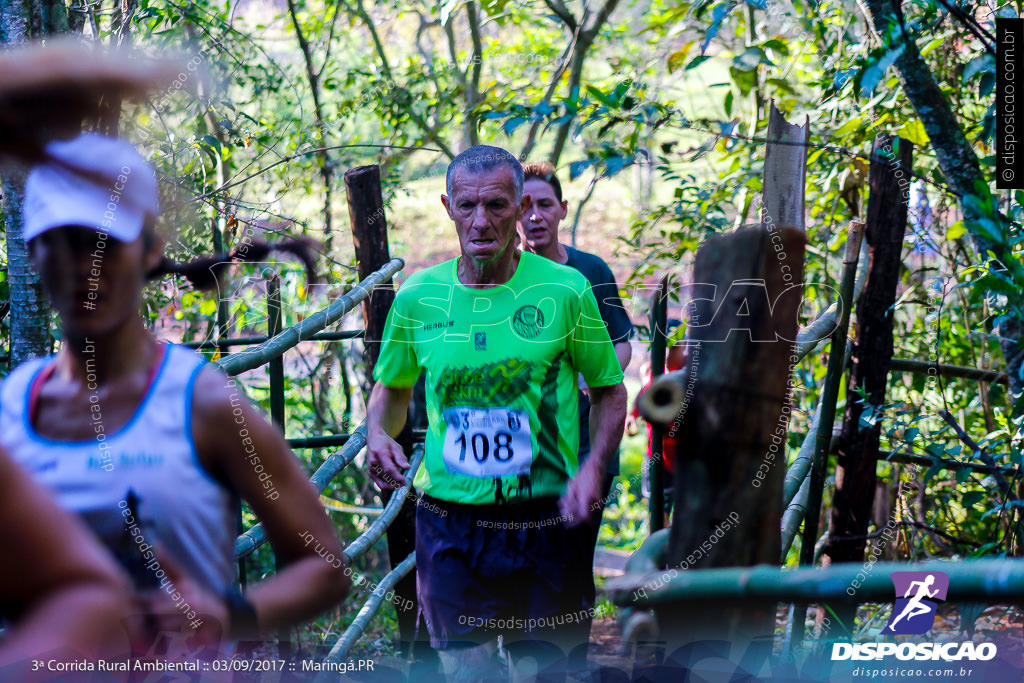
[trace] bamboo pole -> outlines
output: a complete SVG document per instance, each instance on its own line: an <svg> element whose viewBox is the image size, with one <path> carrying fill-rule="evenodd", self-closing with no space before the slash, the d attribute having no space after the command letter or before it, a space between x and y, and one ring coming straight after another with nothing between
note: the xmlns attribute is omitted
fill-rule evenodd
<svg viewBox="0 0 1024 683"><path fill-rule="evenodd" d="M374 288L388 280L405 266L401 258L394 258L386 264L329 305L255 347L233 354L217 361L222 371L229 375L237 375L265 364L270 360L279 356L340 319L370 295Z"/></svg>
<svg viewBox="0 0 1024 683"><path fill-rule="evenodd" d="M318 492L322 492L338 473L345 467L353 461L366 444L366 426L364 421L358 425L340 451L332 454L322 463L309 479Z"/></svg>
<svg viewBox="0 0 1024 683"><path fill-rule="evenodd" d="M885 451L879 451L878 461L886 461L917 465L925 467L929 467L938 463L948 470L962 468L966 468L972 471L987 474L994 474L999 473L1013 477L1019 475L1020 471L1018 467L1008 466L1001 466L949 459L939 458L923 455Z"/></svg>
<svg viewBox="0 0 1024 683"><path fill-rule="evenodd" d="M271 418L275 425L284 433L286 429L285 421L284 370L282 356L279 355L268 362L270 405ZM280 287L280 278L275 274L267 279L268 332L268 336L272 338L281 333L282 321L282 311Z"/></svg>
<svg viewBox="0 0 1024 683"><path fill-rule="evenodd" d="M962 461L908 453L894 453L890 451L879 451L879 460L930 467L938 463L945 469L950 470L966 468L972 471L987 474L1001 473L1012 477L1019 474L1019 468L1008 466L994 466L974 462ZM805 477L798 482L800 486L793 492L793 496L787 499L787 507L783 515L782 528L782 549L779 562L784 562L807 508L807 496L809 489L809 479ZM809 429L805 445L813 438ZM792 483L787 473L786 485L791 487ZM805 452L802 446L801 453Z"/></svg>
<svg viewBox="0 0 1024 683"><path fill-rule="evenodd" d="M847 338L854 283L860 245L863 235L864 222L852 221L849 227L840 292L840 301L849 303L843 307L838 324L832 335L831 351L824 385L820 399L821 407L820 418L815 435L814 456L811 463L808 502L808 510L817 510L821 503L825 472L830 445L840 384L845 371ZM816 539L819 520L817 514L805 518L803 542L800 560L801 565L813 564L813 550Z"/></svg>
<svg viewBox="0 0 1024 683"><path fill-rule="evenodd" d="M198 350L203 350L213 348L227 348L235 346L248 346L257 345L267 341L272 337L265 335L218 339L209 339L201 341L183 342L181 346ZM308 341L340 341L360 338L365 334L363 329L357 330L347 330L319 332L309 337Z"/></svg>
<svg viewBox="0 0 1024 683"><path fill-rule="evenodd" d="M815 437L814 453L808 478L804 523L799 562L802 567L814 564L814 548L816 543L827 461L830 447L840 384L846 368L847 338L859 252L864 232L864 223L852 220L848 232L840 291L840 302L844 303L838 324L831 337L830 353L824 387L820 398L821 414ZM794 605L793 615L788 626L790 630L789 641L799 643L803 638L805 605L799 604Z"/></svg>
<svg viewBox="0 0 1024 683"><path fill-rule="evenodd" d="M311 478L311 482L318 493L322 492L338 472L353 461L366 444L365 422L359 425L351 434L343 447L338 451L328 456ZM237 537L235 544L235 555L237 559L250 555L267 541L266 534L261 521Z"/></svg>
<svg viewBox="0 0 1024 683"><path fill-rule="evenodd" d="M940 571L950 576L946 602L987 602L1014 601L1024 596L1024 559L995 558L963 561L930 561L919 563L878 562L866 573L862 563L845 563L823 567L791 569L762 565L751 567L676 570L674 575L665 570L625 575L608 579L606 585L612 602L620 607L655 608L665 605L692 603L727 606L733 604L770 603L794 601L842 603L892 602L895 596L890 574L899 571Z"/></svg>
<svg viewBox="0 0 1024 683"><path fill-rule="evenodd" d="M337 664L346 658L349 651L361 636L372 619L384 602L385 595L393 589L397 583L409 573L415 567L416 559L414 551L383 578L346 630L336 642L324 660L325 663ZM338 673L324 671L314 679L315 683L322 683L339 680Z"/></svg>
<svg viewBox="0 0 1024 683"><path fill-rule="evenodd" d="M368 550L376 541L380 539L396 517L405 502L411 488L411 483L424 457L424 448L422 444L418 444L414 449L410 462L410 466L405 475L409 483L396 490L389 500L382 513L370 526L366 531L349 544L344 551L346 558L350 563Z"/></svg>
<svg viewBox="0 0 1024 683"><path fill-rule="evenodd" d="M350 438L351 434L331 434L327 435L320 435L305 437L299 437L286 439L289 447L293 449L307 449L330 448L343 446Z"/></svg>
<svg viewBox="0 0 1024 683"><path fill-rule="evenodd" d="M666 566L669 537L669 529L663 529L648 536L639 549L628 557L625 568L625 574L634 574L655 572ZM659 632L657 621L650 610L626 606L618 611L617 622L624 642L631 643L657 640Z"/></svg>

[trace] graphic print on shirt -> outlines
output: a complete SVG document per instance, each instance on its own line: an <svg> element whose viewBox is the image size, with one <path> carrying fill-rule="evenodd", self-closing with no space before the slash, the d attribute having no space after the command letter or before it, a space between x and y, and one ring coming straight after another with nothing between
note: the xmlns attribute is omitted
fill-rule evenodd
<svg viewBox="0 0 1024 683"><path fill-rule="evenodd" d="M445 424L442 455L448 471L466 476L497 479L506 476L525 475L529 473L534 456L529 415L521 406L521 398L528 389L535 363L516 359L507 359L500 362L487 363L477 367L449 367L442 373L437 385L441 413Z"/></svg>

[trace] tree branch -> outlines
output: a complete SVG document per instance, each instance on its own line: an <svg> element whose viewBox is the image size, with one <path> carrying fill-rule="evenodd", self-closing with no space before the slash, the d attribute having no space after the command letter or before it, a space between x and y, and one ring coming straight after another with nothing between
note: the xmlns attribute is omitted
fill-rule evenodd
<svg viewBox="0 0 1024 683"><path fill-rule="evenodd" d="M571 32L576 33L579 27L575 18L567 8L562 0L545 0L545 3L548 7L568 28Z"/></svg>
<svg viewBox="0 0 1024 683"><path fill-rule="evenodd" d="M385 76L389 82L395 83L391 69L384 49L375 25L365 8L363 0L355 0L357 8L355 14L363 21L370 33ZM404 108L412 121L438 146L449 159L453 159L455 155L449 147L440 137L435 128L429 125L425 119L421 116L408 104L402 101L399 105Z"/></svg>
<svg viewBox="0 0 1024 683"><path fill-rule="evenodd" d="M577 47L573 55L572 66L569 81L569 93L571 98L574 91L578 90L582 77L582 71L587 52L618 4L619 0L607 0L598 12L594 21L590 26L583 29L579 36ZM555 142L550 157L551 163L556 166L564 147L572 123L571 119L560 124L556 132ZM589 9L585 7L583 17L580 24L586 26Z"/></svg>
<svg viewBox="0 0 1024 683"><path fill-rule="evenodd" d="M479 145L478 118L474 111L480 101L479 86L481 76L483 52L480 28L480 8L476 0L472 0L466 4L466 9L473 49L471 66L468 67L470 74L467 80L464 134L467 146Z"/></svg>
<svg viewBox="0 0 1024 683"><path fill-rule="evenodd" d="M545 104L549 104L574 52L579 38L580 28L578 24L573 33L572 39L560 57L559 65L550 79L542 101ZM528 158L536 142L536 136L544 119L539 118L531 124L526 142L523 147L520 158L524 160Z"/></svg>
<svg viewBox="0 0 1024 683"><path fill-rule="evenodd" d="M319 145L321 149L317 156L320 161L320 174L324 184L323 224L327 251L331 249L333 230L332 204L333 200L333 163L325 147L328 143L328 130L324 119L320 91L319 73L314 66L312 51L298 18L295 0L287 0L288 11L302 54L309 87L313 99L315 122L320 138ZM327 54L323 63L327 64Z"/></svg>

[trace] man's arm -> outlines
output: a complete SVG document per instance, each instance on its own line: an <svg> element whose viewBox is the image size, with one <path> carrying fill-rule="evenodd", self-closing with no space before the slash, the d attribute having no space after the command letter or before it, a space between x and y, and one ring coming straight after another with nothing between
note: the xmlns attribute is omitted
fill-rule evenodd
<svg viewBox="0 0 1024 683"><path fill-rule="evenodd" d="M590 422L591 438L591 453L583 466L570 481L566 491L560 502L561 514L572 517L573 522L580 522L591 515L600 498L602 482L609 463L616 453L622 437L627 403L627 395L624 385L620 382L613 385L590 388L591 402Z"/></svg>
<svg viewBox="0 0 1024 683"><path fill-rule="evenodd" d="M394 439L404 426L413 387L401 388L389 387L378 381L374 386L367 408L367 460L371 479L383 490L395 489L407 483L402 471L409 467L409 463L401 447Z"/></svg>
<svg viewBox="0 0 1024 683"><path fill-rule="evenodd" d="M630 362L632 354L631 345L628 339L614 344L615 355L624 373Z"/></svg>

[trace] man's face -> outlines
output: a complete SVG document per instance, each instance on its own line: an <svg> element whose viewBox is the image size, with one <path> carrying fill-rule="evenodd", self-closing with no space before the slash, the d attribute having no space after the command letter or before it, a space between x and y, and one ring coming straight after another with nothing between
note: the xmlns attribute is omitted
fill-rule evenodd
<svg viewBox="0 0 1024 683"><path fill-rule="evenodd" d="M455 224L462 252L467 257L479 263L487 263L499 259L511 249L516 232L516 226L530 201L529 196L524 195L520 202L516 203L513 171L505 165L484 173L470 173L458 168L452 176L452 196L442 195L442 201L450 217Z"/></svg>
<svg viewBox="0 0 1024 683"><path fill-rule="evenodd" d="M567 201L559 202L551 185L540 178L530 178L524 185L525 193L531 197L532 203L525 213L519 225L520 236L529 251L536 252L543 251L558 243L558 226L561 220L565 218L567 211Z"/></svg>

